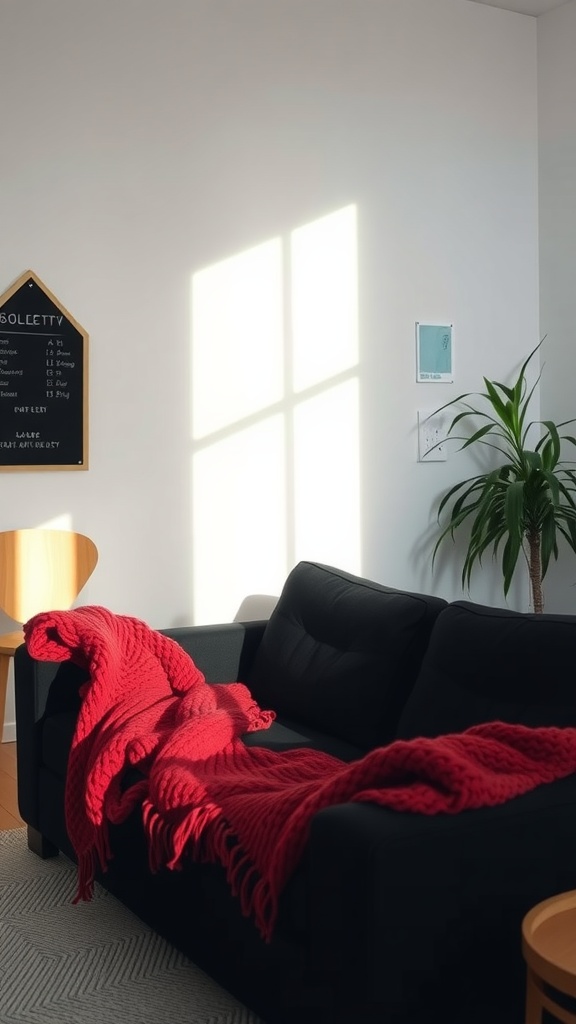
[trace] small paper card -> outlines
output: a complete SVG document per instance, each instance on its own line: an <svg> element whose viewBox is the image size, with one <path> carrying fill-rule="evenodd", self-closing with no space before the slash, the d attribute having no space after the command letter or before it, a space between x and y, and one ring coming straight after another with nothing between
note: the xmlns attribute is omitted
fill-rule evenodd
<svg viewBox="0 0 576 1024"><path fill-rule="evenodd" d="M417 382L436 383L454 382L453 368L453 325L425 324L416 321L416 342Z"/></svg>

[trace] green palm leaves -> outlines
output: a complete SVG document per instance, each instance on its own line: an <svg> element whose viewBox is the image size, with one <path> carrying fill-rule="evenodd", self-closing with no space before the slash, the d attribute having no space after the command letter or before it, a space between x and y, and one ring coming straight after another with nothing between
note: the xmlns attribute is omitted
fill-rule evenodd
<svg viewBox="0 0 576 1024"><path fill-rule="evenodd" d="M463 394L441 408L459 405L462 409L451 422L446 436L463 442L458 451L479 443L494 450L506 460L498 467L465 480L451 488L442 498L438 507L438 521L442 528L433 552L433 562L443 541L466 523L469 528L469 538L462 571L462 586L469 586L472 570L488 549L501 560L505 596L509 590L520 554L526 557L530 574L534 611L543 611L542 582L552 558L557 559L559 535L576 554L576 475L572 462L560 461L562 441L576 446L576 437L559 432L574 420L565 421L557 425L551 421L528 421L528 411L540 376L529 390L525 373L529 364L541 345L541 341L524 362L517 379L512 387L484 378L485 392ZM471 436L459 436L453 431L472 417L474 421ZM537 431L540 436L533 448L528 447L529 439ZM483 399L479 408L467 401L471 396Z"/></svg>

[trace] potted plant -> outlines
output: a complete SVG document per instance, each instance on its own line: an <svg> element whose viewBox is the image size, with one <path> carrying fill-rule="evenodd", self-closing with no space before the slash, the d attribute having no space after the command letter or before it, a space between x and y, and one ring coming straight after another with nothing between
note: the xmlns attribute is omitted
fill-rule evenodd
<svg viewBox="0 0 576 1024"><path fill-rule="evenodd" d="M573 462L561 461L561 442L576 445L576 437L560 433L573 419L557 424L551 421L528 421L529 409L540 375L529 390L526 375L527 367L542 344L543 338L525 361L514 384L510 386L484 378L485 392L463 394L440 408L459 406L463 409L455 415L447 431L447 438L462 441L459 451L479 444L496 451L501 458L498 464L453 486L441 499L438 506L438 521L441 531L434 548L433 564L441 544L466 524L469 528L468 543L462 570L462 586L468 586L474 566L481 563L483 554L490 549L494 558L500 558L505 597L508 593L521 553L527 560L534 612L543 612L542 582L552 558L557 559L560 536L576 554L576 475ZM453 432L466 421L471 430L465 437ZM532 448L528 442L538 429L540 436ZM481 399L473 405L470 398Z"/></svg>

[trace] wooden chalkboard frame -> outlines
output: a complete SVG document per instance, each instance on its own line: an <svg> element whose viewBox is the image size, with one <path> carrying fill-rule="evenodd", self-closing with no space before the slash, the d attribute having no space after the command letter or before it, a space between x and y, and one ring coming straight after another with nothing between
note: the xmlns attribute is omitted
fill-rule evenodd
<svg viewBox="0 0 576 1024"><path fill-rule="evenodd" d="M21 369L9 369L3 373L21 374L20 379L25 382L27 368L34 383L34 395L38 394L38 405L18 406L0 396L0 472L42 470L50 471L77 470L88 470L88 405L89 337L85 330L33 271L27 270L0 297L0 336L20 336L22 340L9 343L16 347L5 351L7 356L19 355ZM43 345L68 345L75 353L80 349L77 367L76 360L55 364L75 368L66 372L76 386L67 392L54 390L60 381L55 381L53 391L47 390L48 379L40 380L40 367L48 365L46 358L48 351ZM53 315L35 313L23 314L6 313L5 308L27 285L42 292L42 301L45 308L53 307L58 311ZM54 434L60 429L65 436L63 461L53 457L52 452L58 449L60 441L32 440L22 453L20 441L12 440L12 430L15 438L25 437L42 438L43 421L40 415L32 420L27 411L47 414L47 419L58 424L47 428ZM60 325L52 334L38 331L10 331L10 327L16 323L21 326L47 323ZM67 410L66 400L72 390L70 422L66 422ZM35 361L33 371L26 363L32 353ZM39 339L50 337L67 339L60 342ZM3 361L9 368L14 364L8 358ZM44 368L44 376L55 371ZM74 450L74 460L69 458L71 448ZM41 454L46 456L50 461L43 461ZM0 360L2 356L2 344L0 340ZM24 429L16 430L21 422ZM32 347L26 352L28 341ZM73 433L65 433L68 426Z"/></svg>

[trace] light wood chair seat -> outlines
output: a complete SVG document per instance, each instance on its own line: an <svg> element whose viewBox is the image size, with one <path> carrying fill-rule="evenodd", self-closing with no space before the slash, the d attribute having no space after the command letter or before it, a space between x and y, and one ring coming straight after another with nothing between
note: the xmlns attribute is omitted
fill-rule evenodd
<svg viewBox="0 0 576 1024"><path fill-rule="evenodd" d="M0 532L0 609L17 623L23 624L40 611L61 610L70 608L95 569L98 559L98 548L88 536L70 531L43 529L24 529ZM11 658L24 639L22 628L0 635L0 741L3 730L6 692Z"/></svg>

